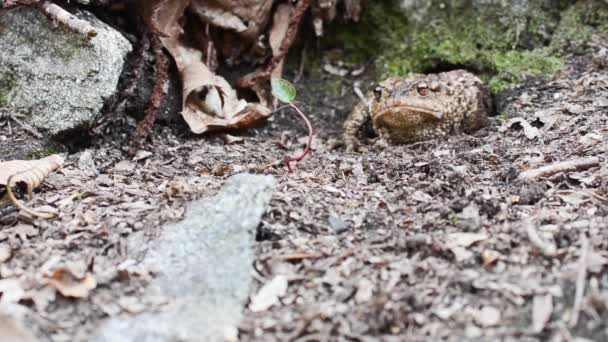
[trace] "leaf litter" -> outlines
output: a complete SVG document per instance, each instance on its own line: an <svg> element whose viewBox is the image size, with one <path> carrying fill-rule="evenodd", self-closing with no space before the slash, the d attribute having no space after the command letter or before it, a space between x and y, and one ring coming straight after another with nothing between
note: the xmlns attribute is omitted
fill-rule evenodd
<svg viewBox="0 0 608 342"><path fill-rule="evenodd" d="M142 150L155 152L141 160L127 160L121 147L129 145L119 126L115 134L92 142L90 156L81 151L68 156L61 174L51 173L27 205L62 207L54 220L41 220L5 209L10 204L0 203L0 244L10 247L10 256L0 263L2 301L10 302L15 317L20 310L31 316L30 331L51 341L86 341L105 318L127 312L158 311L160 300L140 295L157 270L140 267L139 256L130 254L127 241L135 238L143 244L159 235L163 225L181 219L188 201L213 195L230 175L242 172L276 174L277 190L257 232L256 285L249 291L253 299L272 279L282 279L255 313L247 306L244 319L238 327L238 338L249 341L321 340L520 340L573 339L604 340L608 289L606 276L608 235L608 189L606 159L608 118L596 99L608 96L608 78L604 70L573 60L556 79L531 79L504 95L504 114L534 122L539 111L552 109L562 116L533 141L516 130L501 131L498 119L474 135L464 135L403 146L373 145L374 137L368 137L372 152L355 154L330 148L357 96L350 91L356 81L371 84L365 75L340 78L347 95L341 96L318 90L334 75L305 75L298 88L303 108L318 125L313 155L288 177L275 161L282 157L277 141L290 149L303 146L299 138L304 134L293 115L280 111L273 121L243 133L243 142L230 145L218 134L197 140L180 128L156 127ZM521 172L579 158L598 158L599 164L585 169L568 168L525 182L516 181ZM67 297L48 280L58 269L65 277L60 286L84 286L75 298ZM458 259L449 247L462 247L469 257ZM582 121L577 113L573 103L586 110ZM581 235L588 234L588 249L582 248ZM593 132L593 143L580 139ZM563 92L557 101L551 89ZM26 134L17 126L14 134ZM93 164L100 175L90 171Z"/></svg>

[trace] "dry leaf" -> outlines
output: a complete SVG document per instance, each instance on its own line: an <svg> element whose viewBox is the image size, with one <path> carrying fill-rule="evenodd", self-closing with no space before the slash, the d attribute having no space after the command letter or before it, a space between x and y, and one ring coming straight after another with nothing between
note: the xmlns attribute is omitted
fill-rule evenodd
<svg viewBox="0 0 608 342"><path fill-rule="evenodd" d="M174 58L181 77L183 90L182 107L182 115L193 133L200 133L220 129L233 129L249 127L272 113L269 109L257 103L250 103L237 97L236 92L225 79L213 73L203 60L202 51L186 46L182 40L184 32L180 19L188 8L202 20L201 28L207 25L217 26L248 36L252 34L257 36L259 29L258 24L266 24L260 14L268 13L273 1L256 1L247 6L243 5L241 1L201 1L181 0L177 1L157 0L146 4L146 9L156 28L163 34L162 43Z"/></svg>
<svg viewBox="0 0 608 342"><path fill-rule="evenodd" d="M480 310L475 312L474 319L477 324L482 327L489 327L494 326L500 323L501 317L501 313L497 308L490 306L485 306Z"/></svg>
<svg viewBox="0 0 608 342"><path fill-rule="evenodd" d="M454 255L457 262L461 262L470 258L474 255L472 252L467 250L467 248L476 243L487 239L488 235L481 233L453 233L448 235L446 241L446 245Z"/></svg>
<svg viewBox="0 0 608 342"><path fill-rule="evenodd" d="M0 264L3 263L9 259L11 258L12 252L10 245L6 243L0 243Z"/></svg>
<svg viewBox="0 0 608 342"><path fill-rule="evenodd" d="M251 298L251 302L249 306L249 309L254 312L259 312L264 311L278 303L280 297L284 296L286 293L288 285L287 277L283 275L279 275L266 284L260 289L258 293Z"/></svg>
<svg viewBox="0 0 608 342"><path fill-rule="evenodd" d="M372 298L373 293L374 285L372 282L365 278L364 278L359 281L359 282L357 286L357 291L355 297L355 302L359 304L367 302Z"/></svg>
<svg viewBox="0 0 608 342"><path fill-rule="evenodd" d="M30 193L44 181L44 180L51 172L56 170L64 164L64 159L60 155L56 154L37 160L14 160L0 163L0 186L6 186L10 177L13 176L11 180L13 184L25 184L28 193Z"/></svg>
<svg viewBox="0 0 608 342"><path fill-rule="evenodd" d="M553 311L553 303L551 294L547 294L543 295L537 295L533 298L532 315L532 330L534 333L538 333L542 332L549 320Z"/></svg>
<svg viewBox="0 0 608 342"><path fill-rule="evenodd" d="M449 246L469 247L470 246L477 242L479 242L487 239L489 235L482 233L453 233L448 235L446 243Z"/></svg>
<svg viewBox="0 0 608 342"><path fill-rule="evenodd" d="M524 134L528 139L532 140L540 136L540 130L537 128L530 125L525 119L521 118L511 118L513 119L509 119L506 123L506 127L507 129L513 127L516 124L518 124L523 128ZM506 129L503 129L503 131L506 130Z"/></svg>
<svg viewBox="0 0 608 342"><path fill-rule="evenodd" d="M97 284L96 280L89 272L80 280L66 269L62 268L53 272L50 277L46 278L48 284L57 290L62 295L65 297L82 298L88 297L90 291L96 288Z"/></svg>

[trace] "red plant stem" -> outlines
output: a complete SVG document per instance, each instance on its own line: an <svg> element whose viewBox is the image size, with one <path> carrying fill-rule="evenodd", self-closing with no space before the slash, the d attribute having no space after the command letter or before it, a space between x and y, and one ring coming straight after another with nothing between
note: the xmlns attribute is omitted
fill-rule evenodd
<svg viewBox="0 0 608 342"><path fill-rule="evenodd" d="M308 130L308 138L306 146L304 151L301 155L294 157L286 157L285 162L288 170L288 174L293 172L290 163L294 161L297 162L303 159L307 155L309 154L312 143L313 136L314 132L313 128L308 118L302 112L299 108L292 103L288 103L292 108L296 110L296 111L305 122L307 126Z"/></svg>

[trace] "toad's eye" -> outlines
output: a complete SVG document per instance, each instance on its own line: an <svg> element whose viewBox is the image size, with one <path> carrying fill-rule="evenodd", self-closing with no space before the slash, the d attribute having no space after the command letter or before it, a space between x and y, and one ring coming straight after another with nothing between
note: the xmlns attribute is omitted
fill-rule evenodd
<svg viewBox="0 0 608 342"><path fill-rule="evenodd" d="M378 86L373 90L373 93L376 99L379 99L382 95L382 87Z"/></svg>
<svg viewBox="0 0 608 342"><path fill-rule="evenodd" d="M424 97L425 96L429 95L429 94L431 90L428 84L424 82L422 82L417 84L417 90L418 94Z"/></svg>

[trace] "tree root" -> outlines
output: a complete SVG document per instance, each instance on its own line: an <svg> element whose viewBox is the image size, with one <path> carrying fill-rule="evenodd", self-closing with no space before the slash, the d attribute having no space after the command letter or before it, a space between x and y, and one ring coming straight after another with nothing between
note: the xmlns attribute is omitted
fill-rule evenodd
<svg viewBox="0 0 608 342"><path fill-rule="evenodd" d="M155 84L150 99L150 104L144 118L138 125L130 148L128 152L130 156L134 156L137 151L143 144L150 133L153 127L164 98L165 97L164 88L168 75L169 61L162 48L162 45L157 35L151 39L151 45L155 55L156 60L155 65Z"/></svg>

